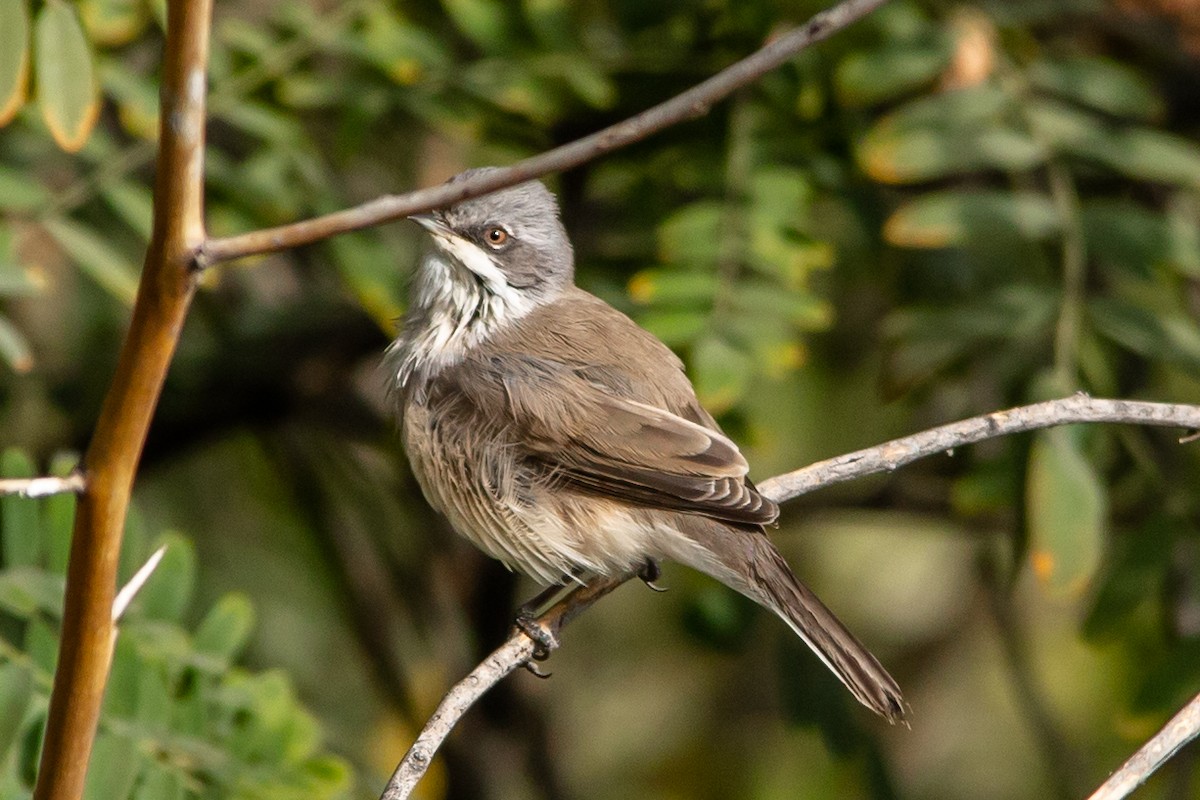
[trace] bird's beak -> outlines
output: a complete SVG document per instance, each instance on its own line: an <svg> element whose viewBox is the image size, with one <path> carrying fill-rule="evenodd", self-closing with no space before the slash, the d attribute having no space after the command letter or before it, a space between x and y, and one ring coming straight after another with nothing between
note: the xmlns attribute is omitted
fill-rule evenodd
<svg viewBox="0 0 1200 800"><path fill-rule="evenodd" d="M407 219L417 223L430 232L435 234L450 235L451 231L444 221L440 214L434 213L424 213L407 216Z"/></svg>

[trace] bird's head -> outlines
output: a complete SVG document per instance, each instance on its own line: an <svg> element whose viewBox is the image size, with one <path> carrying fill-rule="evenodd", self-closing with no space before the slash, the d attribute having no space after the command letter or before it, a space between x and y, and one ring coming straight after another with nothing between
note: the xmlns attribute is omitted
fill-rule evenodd
<svg viewBox="0 0 1200 800"><path fill-rule="evenodd" d="M409 217L430 232L437 250L459 268L450 270L446 279L453 281L471 281L480 289L500 299L531 307L552 298L573 282L574 264L572 248L560 219L557 200L540 182L532 181L456 204L446 209ZM451 179L452 183L493 171L497 168L482 168L465 172Z"/></svg>

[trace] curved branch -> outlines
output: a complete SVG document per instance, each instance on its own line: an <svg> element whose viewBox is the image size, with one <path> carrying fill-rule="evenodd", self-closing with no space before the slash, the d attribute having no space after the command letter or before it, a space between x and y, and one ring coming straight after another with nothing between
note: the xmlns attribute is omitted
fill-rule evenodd
<svg viewBox="0 0 1200 800"><path fill-rule="evenodd" d="M194 289L193 254L204 238L202 209L206 79L212 0L169 0L161 98L159 149L154 194L154 224L128 332L114 374L81 468L87 484L78 501L68 565L61 639L34 798L38 800L74 800L81 796L108 675L116 630L113 614L120 546L134 476L152 416L177 344Z"/></svg>
<svg viewBox="0 0 1200 800"><path fill-rule="evenodd" d="M1130 794L1186 744L1196 738L1200 730L1200 695L1197 695L1154 736L1101 785L1087 800L1120 800Z"/></svg>
<svg viewBox="0 0 1200 800"><path fill-rule="evenodd" d="M465 200L555 172L570 169L676 124L705 115L715 103L793 58L797 54L861 18L888 0L847 0L813 17L808 23L778 35L756 52L679 95L619 123L562 146L521 161L499 171L449 185L445 184L400 195L384 196L349 209L295 223L204 242L197 254L197 263L201 268L246 256L279 251Z"/></svg>
<svg viewBox="0 0 1200 800"><path fill-rule="evenodd" d="M1092 398L1082 393L1072 396L969 418L822 462L766 480L758 485L761 494L779 503L822 487L859 477L894 470L920 458L991 438L1065 424L1103 422L1200 430L1200 406ZM536 646L523 632L517 631L463 680L452 687L400 763L380 800L405 800L428 767L437 748L468 709L483 694L518 667L529 664ZM537 619L550 636L550 651L558 647L558 634L563 626L631 576L609 578L575 589ZM1200 696L1191 705L1187 738L1167 738L1166 731L1182 731L1181 713L1160 736L1177 748L1196 735L1196 726L1200 726ZM1169 751L1138 778L1138 783L1170 756ZM1088 800L1114 800L1125 795L1097 795Z"/></svg>
<svg viewBox="0 0 1200 800"><path fill-rule="evenodd" d="M408 797L428 768L434 755L446 737L472 704L503 678L521 666L530 664L539 646L524 632L513 632L507 641L491 654L447 693L395 771L381 796L381 800L402 800ZM626 575L595 580L586 585L577 587L540 616L537 621L553 651L558 645L558 633L565 624L630 578Z"/></svg>

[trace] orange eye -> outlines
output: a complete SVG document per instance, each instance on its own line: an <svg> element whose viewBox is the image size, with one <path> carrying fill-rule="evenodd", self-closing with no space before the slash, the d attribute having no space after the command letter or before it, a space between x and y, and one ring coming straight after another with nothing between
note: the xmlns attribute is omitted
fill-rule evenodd
<svg viewBox="0 0 1200 800"><path fill-rule="evenodd" d="M498 247L503 245L509 240L509 234L503 227L492 227L486 231L486 239L489 244L494 247Z"/></svg>

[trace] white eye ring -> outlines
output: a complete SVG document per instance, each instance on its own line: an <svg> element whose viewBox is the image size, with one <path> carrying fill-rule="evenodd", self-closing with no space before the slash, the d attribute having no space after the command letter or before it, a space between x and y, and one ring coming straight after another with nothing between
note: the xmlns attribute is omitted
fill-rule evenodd
<svg viewBox="0 0 1200 800"><path fill-rule="evenodd" d="M485 233L484 237L489 246L495 249L501 248L508 242L510 235L507 230L500 226L491 226Z"/></svg>

